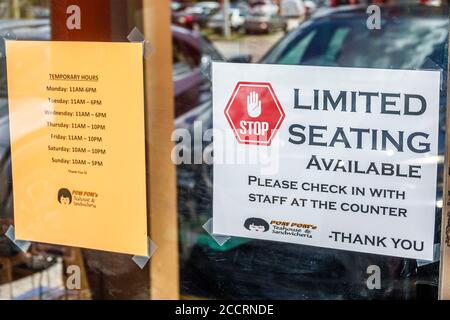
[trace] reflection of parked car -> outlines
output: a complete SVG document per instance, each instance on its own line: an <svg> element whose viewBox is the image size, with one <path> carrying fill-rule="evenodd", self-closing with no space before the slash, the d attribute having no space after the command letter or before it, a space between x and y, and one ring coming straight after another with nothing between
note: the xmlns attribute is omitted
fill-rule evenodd
<svg viewBox="0 0 450 320"><path fill-rule="evenodd" d="M306 16L310 16L312 14L316 11L318 7L318 3L312 0L305 0L304 3L306 11Z"/></svg>
<svg viewBox="0 0 450 320"><path fill-rule="evenodd" d="M175 25L188 29L193 29L194 27L193 18L191 14L187 14L187 13L183 11L178 11L180 12L173 12L172 15L172 23Z"/></svg>
<svg viewBox="0 0 450 320"><path fill-rule="evenodd" d="M199 226L212 216L212 166L182 164L177 169L179 181L184 181L184 188L179 190L180 233L197 242L181 241L182 262L181 278L183 294L228 299L373 299L433 297L437 296L438 262L419 267L415 260L305 246L267 241L233 238L220 248ZM438 199L435 212L439 218L442 205L442 170L445 136L445 109L447 81L448 7L436 8L416 4L397 6L386 6L382 8L382 30L367 30L365 23L367 16L365 6L332 9L302 25L286 36L270 50L260 63L278 64L399 69L431 69L442 70L443 82L441 92L439 144L440 163L439 168ZM178 126L200 120L204 130L212 128L212 111L211 105L192 110ZM369 290L365 284L367 277L366 268L370 265L378 265L383 271L383 290ZM436 242L439 242L439 219L436 219Z"/></svg>
<svg viewBox="0 0 450 320"><path fill-rule="evenodd" d="M241 30L244 24L246 15L247 14L244 10L237 8L229 8L229 21L231 29L235 31ZM224 22L224 14L222 10L211 17L208 23L207 22L207 27L219 32L223 30Z"/></svg>
<svg viewBox="0 0 450 320"><path fill-rule="evenodd" d="M179 2L172 1L171 4L171 19L173 24L176 25L186 28L191 29L193 28L193 19L192 15L186 13L185 11L188 7L188 4Z"/></svg>
<svg viewBox="0 0 450 320"><path fill-rule="evenodd" d="M185 3L178 2L176 1L172 1L171 4L171 11L174 12L179 12L185 10L187 8L187 4Z"/></svg>
<svg viewBox="0 0 450 320"><path fill-rule="evenodd" d="M305 1L301 0L282 0L281 2L281 6L280 13L283 17L290 18L301 18L306 14L306 10Z"/></svg>
<svg viewBox="0 0 450 320"><path fill-rule="evenodd" d="M220 4L217 2L206 1L208 2L199 2L189 7L185 11L186 13L192 16L193 23L194 27L202 28L206 27L207 23L212 16L217 13L220 9Z"/></svg>
<svg viewBox="0 0 450 320"><path fill-rule="evenodd" d="M244 24L244 28L246 33L269 33L280 30L285 31L287 30L287 24L286 19L276 14L253 14L247 16Z"/></svg>
<svg viewBox="0 0 450 320"><path fill-rule="evenodd" d="M204 13L208 14L212 12L216 11L220 9L220 5L218 2L206 1L204 2L198 2L187 8L186 7L186 12L193 14L200 14Z"/></svg>
<svg viewBox="0 0 450 320"><path fill-rule="evenodd" d="M190 31L186 29L174 26L172 27L173 41L173 71L175 102L175 113L177 117L210 98L210 82L202 75L201 70L202 62L214 60L224 60L223 58L209 41L202 37L199 33Z"/></svg>
<svg viewBox="0 0 450 320"><path fill-rule="evenodd" d="M172 11L172 23L179 26L190 29L198 29L206 27L207 23L213 15L220 11L220 7L219 3L215 2L200 2L191 6L187 6L184 10Z"/></svg>
<svg viewBox="0 0 450 320"><path fill-rule="evenodd" d="M361 0L328 0L328 6L333 7L335 7L343 5L353 5L361 3Z"/></svg>
<svg viewBox="0 0 450 320"><path fill-rule="evenodd" d="M306 18L307 12L307 8L304 0L281 0L281 4L280 15L285 19L286 23L286 31L290 31L294 29L299 26L302 21Z"/></svg>
<svg viewBox="0 0 450 320"><path fill-rule="evenodd" d="M272 0L249 0L249 13L252 14L269 14L267 15L277 14L279 9L278 5L274 4Z"/></svg>

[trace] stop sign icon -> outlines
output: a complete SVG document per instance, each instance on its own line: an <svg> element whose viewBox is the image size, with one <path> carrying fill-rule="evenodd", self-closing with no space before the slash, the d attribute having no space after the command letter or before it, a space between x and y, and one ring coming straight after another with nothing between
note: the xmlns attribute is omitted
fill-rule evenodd
<svg viewBox="0 0 450 320"><path fill-rule="evenodd" d="M239 82L236 86L234 91L225 109L225 115L234 132L239 143L257 145L270 145L277 131L280 127L285 117L283 109L270 83L260 82Z"/></svg>

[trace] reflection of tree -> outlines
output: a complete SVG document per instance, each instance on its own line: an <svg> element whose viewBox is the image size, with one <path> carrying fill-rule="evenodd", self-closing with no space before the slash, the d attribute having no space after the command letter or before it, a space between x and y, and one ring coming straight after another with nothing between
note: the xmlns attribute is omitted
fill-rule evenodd
<svg viewBox="0 0 450 320"><path fill-rule="evenodd" d="M21 12L21 8L24 4L24 1L20 0L9 0L10 17L12 18L16 18L18 19L22 17Z"/></svg>
<svg viewBox="0 0 450 320"><path fill-rule="evenodd" d="M50 0L8 0L1 4L0 5L0 18L11 18L15 19L28 18L34 18L34 13L32 9L35 8L44 8L48 9L50 4Z"/></svg>

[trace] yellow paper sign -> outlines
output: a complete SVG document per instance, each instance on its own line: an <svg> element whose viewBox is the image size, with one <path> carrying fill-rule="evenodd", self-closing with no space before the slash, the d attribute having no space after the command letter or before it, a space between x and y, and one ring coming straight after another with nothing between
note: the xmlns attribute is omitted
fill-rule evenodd
<svg viewBox="0 0 450 320"><path fill-rule="evenodd" d="M6 46L13 184L15 234L17 239L80 247L146 256L147 244L145 144L142 45L137 43L57 42L22 41L7 41Z"/></svg>

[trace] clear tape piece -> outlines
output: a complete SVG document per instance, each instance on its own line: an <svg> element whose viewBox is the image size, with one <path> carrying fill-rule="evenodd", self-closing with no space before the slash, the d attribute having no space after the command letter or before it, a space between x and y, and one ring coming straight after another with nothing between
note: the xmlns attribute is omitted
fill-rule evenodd
<svg viewBox="0 0 450 320"><path fill-rule="evenodd" d="M12 31L2 31L4 32L0 32L0 39L5 40L16 40L18 39L16 34Z"/></svg>
<svg viewBox="0 0 450 320"><path fill-rule="evenodd" d="M127 39L130 42L138 42L142 43L143 47L143 55L146 60L155 50L153 46L151 45L149 41L147 41L141 31L136 27L134 27L132 31L128 34Z"/></svg>
<svg viewBox="0 0 450 320"><path fill-rule="evenodd" d="M420 267L424 266L440 261L440 247L441 249L440 243L435 243L437 244L434 244L433 256L433 260L432 261L422 260L416 260L417 262L417 266Z"/></svg>
<svg viewBox="0 0 450 320"><path fill-rule="evenodd" d="M129 42L141 42L145 41L144 35L140 31L137 27L134 27L130 33L128 34L127 38Z"/></svg>
<svg viewBox="0 0 450 320"><path fill-rule="evenodd" d="M211 82L212 80L212 66L213 62L226 62L220 59L211 59L211 57L205 56L201 58L200 71L203 76Z"/></svg>
<svg viewBox="0 0 450 320"><path fill-rule="evenodd" d="M137 264L140 269L143 269L151 258L157 249L158 248L156 244L152 241L150 237L148 237L148 252L147 256L140 256L136 255L132 257L132 260Z"/></svg>
<svg viewBox="0 0 450 320"><path fill-rule="evenodd" d="M22 240L16 240L15 235L15 230L13 226L11 224L5 234L5 236L11 240L22 252L26 253L29 249L31 245L31 242Z"/></svg>
<svg viewBox="0 0 450 320"><path fill-rule="evenodd" d="M231 237L229 236L217 235L213 234L213 227L212 229L213 223L213 219L211 218L202 226L205 231L214 239L219 246L223 246Z"/></svg>
<svg viewBox="0 0 450 320"><path fill-rule="evenodd" d="M212 61L209 57L205 56L201 58L200 71L203 76L210 81L212 81Z"/></svg>
<svg viewBox="0 0 450 320"><path fill-rule="evenodd" d="M5 32L0 31L0 59L4 58L6 56L5 41L10 40L17 40L17 37L15 33L10 31L3 31Z"/></svg>

